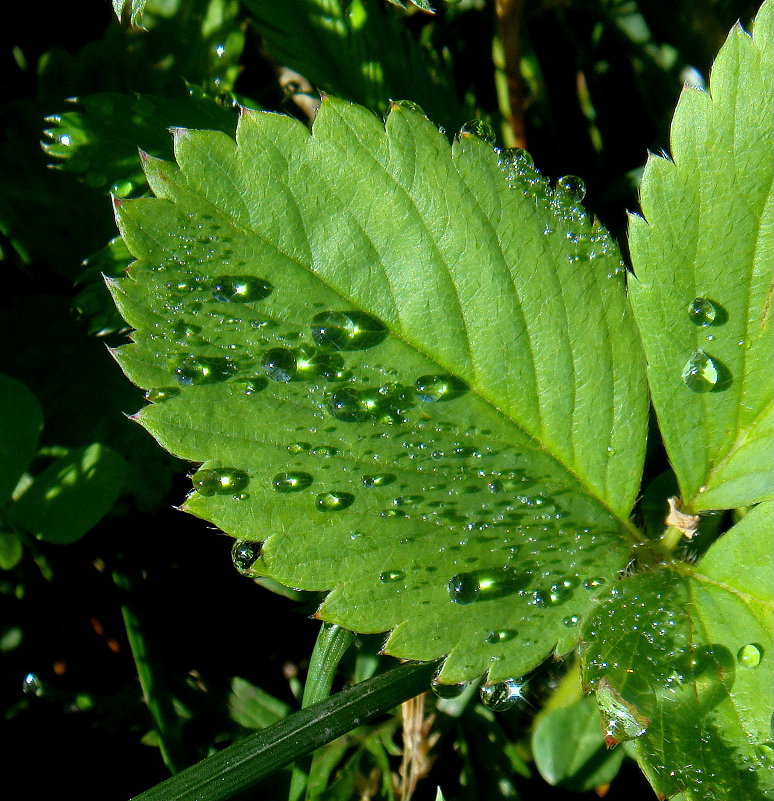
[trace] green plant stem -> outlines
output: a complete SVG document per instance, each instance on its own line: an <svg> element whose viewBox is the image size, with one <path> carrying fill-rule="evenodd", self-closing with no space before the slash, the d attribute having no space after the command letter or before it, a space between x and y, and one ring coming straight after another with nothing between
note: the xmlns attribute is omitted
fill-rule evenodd
<svg viewBox="0 0 774 801"><path fill-rule="evenodd" d="M429 663L406 663L299 711L207 758L135 797L135 801L225 801L248 789L304 754L316 749L427 689L430 678L437 667L437 661Z"/></svg>
<svg viewBox="0 0 774 801"><path fill-rule="evenodd" d="M182 721L175 708L173 698L168 685L164 668L158 659L145 627L137 604L133 599L133 582L125 570L120 567L113 572L113 580L121 595L121 609L128 640L135 664L140 685L158 737L162 759L172 774L176 773L190 764L184 749L182 735Z"/></svg>
<svg viewBox="0 0 774 801"><path fill-rule="evenodd" d="M339 662L355 638L354 633L335 624L322 623L311 657L301 705L303 709L328 697ZM288 800L297 801L301 798L309 776L313 757L311 753L299 759L293 769Z"/></svg>

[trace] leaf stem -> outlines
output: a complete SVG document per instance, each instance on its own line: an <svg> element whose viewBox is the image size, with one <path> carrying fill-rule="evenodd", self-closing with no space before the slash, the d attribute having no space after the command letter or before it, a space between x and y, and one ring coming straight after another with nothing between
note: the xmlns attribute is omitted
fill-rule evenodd
<svg viewBox="0 0 774 801"><path fill-rule="evenodd" d="M430 678L437 667L437 661L429 663L406 663L301 710L207 758L135 797L134 801L195 801L205 798L209 801L224 801L251 787L301 756L335 739L368 720L386 712L408 699L426 690Z"/></svg>

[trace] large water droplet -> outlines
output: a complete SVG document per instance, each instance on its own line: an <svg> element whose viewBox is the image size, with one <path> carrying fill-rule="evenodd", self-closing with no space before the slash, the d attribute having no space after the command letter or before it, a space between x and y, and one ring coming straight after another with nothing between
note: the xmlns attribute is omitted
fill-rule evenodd
<svg viewBox="0 0 774 801"><path fill-rule="evenodd" d="M273 381L279 383L286 383L292 380L296 374L297 364L295 356L290 350L283 348L271 348L264 353L261 359L261 365L268 378Z"/></svg>
<svg viewBox="0 0 774 801"><path fill-rule="evenodd" d="M246 472L231 468L220 468L216 469L201 469L192 476L192 482L194 487L200 494L205 496L233 494L239 493L246 488L249 482L249 478Z"/></svg>
<svg viewBox="0 0 774 801"><path fill-rule="evenodd" d="M572 615L565 617L562 621L563 625L567 627L575 627L579 624L581 619L578 615Z"/></svg>
<svg viewBox="0 0 774 801"><path fill-rule="evenodd" d="M182 359L173 370L175 378L181 385L200 385L220 382L225 380L235 372L237 368L235 364L226 358L214 357L201 357L187 356Z"/></svg>
<svg viewBox="0 0 774 801"><path fill-rule="evenodd" d="M252 376L247 378L234 380L228 385L231 392L238 395L253 395L265 389L268 384L267 378L263 376Z"/></svg>
<svg viewBox="0 0 774 801"><path fill-rule="evenodd" d="M355 502L355 497L352 493L337 491L330 491L318 495L315 503L317 510L325 512L332 512L344 510L351 506Z"/></svg>
<svg viewBox="0 0 774 801"><path fill-rule="evenodd" d="M598 588L606 583L606 578L601 576L593 577L583 581L582 586L585 590L594 590Z"/></svg>
<svg viewBox="0 0 774 801"><path fill-rule="evenodd" d="M261 553L261 543L247 540L235 540L232 549L232 560L235 567L242 575L251 576L255 575L252 571L252 567L259 557Z"/></svg>
<svg viewBox="0 0 774 801"><path fill-rule="evenodd" d="M216 301L225 302L247 303L260 300L268 296L273 288L268 282L249 276L224 276L215 280L212 286L212 294Z"/></svg>
<svg viewBox="0 0 774 801"><path fill-rule="evenodd" d="M740 648L737 654L737 661L743 666L749 668L757 667L760 663L762 656L762 650L760 646L753 643L744 645Z"/></svg>
<svg viewBox="0 0 774 801"><path fill-rule="evenodd" d="M177 387L156 387L148 390L145 396L147 400L153 403L157 403L174 397L180 394L180 389Z"/></svg>
<svg viewBox="0 0 774 801"><path fill-rule="evenodd" d="M407 110L412 111L424 117L426 117L424 110L415 102L408 100L398 100L391 103L392 107L398 110Z"/></svg>
<svg viewBox="0 0 774 801"><path fill-rule="evenodd" d="M310 474L303 472L285 472L276 475L272 481L272 486L275 491L282 493L288 493L301 491L311 486L313 482L313 478Z"/></svg>
<svg viewBox="0 0 774 801"><path fill-rule="evenodd" d="M405 575L403 571L399 570L388 570L380 573L379 578L380 582L385 583L392 583L404 580Z"/></svg>
<svg viewBox="0 0 774 801"><path fill-rule="evenodd" d="M571 597L574 584L568 580L564 580L553 584L549 591L549 598L551 605L559 605L563 603Z"/></svg>
<svg viewBox="0 0 774 801"><path fill-rule="evenodd" d="M500 629L502 630L493 631L488 634L486 638L486 643L492 645L500 644L508 641L512 639L516 636L516 631L511 629Z"/></svg>
<svg viewBox="0 0 774 801"><path fill-rule="evenodd" d="M555 186L557 194L557 199L564 200L570 203L579 203L584 199L586 192L586 186L582 179L577 176L572 175L568 175L558 179Z"/></svg>
<svg viewBox="0 0 774 801"><path fill-rule="evenodd" d="M345 376L343 358L335 353L328 352L324 350L307 346L300 346L295 352L298 374L305 378L323 378L329 381L341 381Z"/></svg>
<svg viewBox="0 0 774 801"><path fill-rule="evenodd" d="M431 689L436 696L442 699L453 699L459 697L469 687L469 682L449 683L443 683L436 677L431 680Z"/></svg>
<svg viewBox="0 0 774 801"><path fill-rule="evenodd" d="M718 308L710 299L702 297L697 297L692 300L688 307L688 312L689 318L696 326L706 327L711 325L715 322L718 315Z"/></svg>
<svg viewBox="0 0 774 801"><path fill-rule="evenodd" d="M311 455L324 457L329 458L337 455L338 452L337 449L331 446L326 446L318 446L313 448L309 451Z"/></svg>
<svg viewBox="0 0 774 801"><path fill-rule="evenodd" d="M684 382L691 391L699 393L707 392L713 389L718 383L718 369L713 359L702 350L698 349L694 352L685 365L681 375Z"/></svg>
<svg viewBox="0 0 774 801"><path fill-rule="evenodd" d="M475 119L469 121L462 125L459 133L468 134L475 136L491 145L495 145L496 139L495 132L491 124L482 120Z"/></svg>
<svg viewBox="0 0 774 801"><path fill-rule="evenodd" d="M447 401L459 397L467 391L468 387L464 382L452 375L425 375L416 380L414 390L418 398L425 402Z"/></svg>
<svg viewBox="0 0 774 801"><path fill-rule="evenodd" d="M515 706L522 697L522 685L514 679L507 679L505 681L489 685L483 685L480 690L481 701L485 706L493 711L504 711Z"/></svg>
<svg viewBox="0 0 774 801"><path fill-rule="evenodd" d="M448 591L450 599L455 603L462 605L467 605L476 601L480 593L480 586L479 581L476 575L472 573L461 573L453 576L448 583Z"/></svg>
<svg viewBox="0 0 774 801"><path fill-rule="evenodd" d="M22 692L26 695L41 697L44 693L44 687L38 676L34 673L30 672L24 676L22 684Z"/></svg>
<svg viewBox="0 0 774 801"><path fill-rule="evenodd" d="M372 409L365 403L361 400L361 392L350 387L346 387L339 390L332 395L328 403L328 409L333 417L344 422L363 422L372 418Z"/></svg>
<svg viewBox="0 0 774 801"><path fill-rule="evenodd" d="M320 312L312 318L311 331L312 338L317 346L338 350L350 351L370 348L382 342L388 334L387 330L383 323L366 313L354 311L343 312L335 311Z"/></svg>

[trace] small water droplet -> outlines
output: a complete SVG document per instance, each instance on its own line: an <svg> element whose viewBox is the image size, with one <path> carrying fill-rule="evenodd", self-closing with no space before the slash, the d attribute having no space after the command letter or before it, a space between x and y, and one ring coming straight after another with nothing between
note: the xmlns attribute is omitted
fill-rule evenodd
<svg viewBox="0 0 774 801"><path fill-rule="evenodd" d="M397 478L392 474L386 473L384 474L364 475L361 479L362 486L366 488L370 488L384 486L388 485L394 482Z"/></svg>
<svg viewBox="0 0 774 801"><path fill-rule="evenodd" d="M530 597L529 604L538 608L547 608L551 602L549 595L542 590L537 590L533 591Z"/></svg>
<svg viewBox="0 0 774 801"><path fill-rule="evenodd" d="M489 685L483 685L480 690L480 696L482 704L493 711L504 711L515 706L522 697L522 685L518 683L515 679L507 679L505 681Z"/></svg>
<svg viewBox="0 0 774 801"><path fill-rule="evenodd" d="M572 615L565 617L562 621L563 625L567 627L574 627L579 624L581 619L578 615Z"/></svg>
<svg viewBox="0 0 774 801"><path fill-rule="evenodd" d="M174 377L181 384L187 386L217 383L225 380L235 372L237 368L235 364L227 359L218 357L202 357L186 356L174 367Z"/></svg>
<svg viewBox="0 0 774 801"><path fill-rule="evenodd" d="M315 503L317 510L325 512L331 512L340 511L348 508L355 502L355 497L352 493L337 491L330 491L318 495Z"/></svg>
<svg viewBox="0 0 774 801"><path fill-rule="evenodd" d="M115 197L125 198L129 196L135 188L133 182L129 180L120 181L113 184L110 191Z"/></svg>
<svg viewBox="0 0 774 801"><path fill-rule="evenodd" d="M220 43L214 47L216 56L220 58L224 56L226 52L226 48L224 44Z"/></svg>
<svg viewBox="0 0 774 801"><path fill-rule="evenodd" d="M568 200L572 203L579 203L584 199L586 192L586 186L582 179L577 176L571 175L567 175L556 180L556 189L559 197L563 199Z"/></svg>
<svg viewBox="0 0 774 801"><path fill-rule="evenodd" d="M699 348L691 356L683 368L681 376L685 384L691 391L699 393L707 392L713 389L718 383L718 370L714 360Z"/></svg>
<svg viewBox="0 0 774 801"><path fill-rule="evenodd" d="M596 589L605 584L607 580L603 576L598 576L586 580L582 582L582 587L587 590L592 590Z"/></svg>
<svg viewBox="0 0 774 801"><path fill-rule="evenodd" d="M507 629L492 631L486 636L486 643L492 645L499 644L510 640L514 638L516 634L515 630Z"/></svg>
<svg viewBox="0 0 774 801"><path fill-rule="evenodd" d="M242 575L251 576L256 575L251 571L252 567L261 554L261 542L245 540L235 540L232 549L232 560L235 567Z"/></svg>
<svg viewBox="0 0 774 801"><path fill-rule="evenodd" d="M487 122L482 120L474 119L463 124L460 130L460 134L469 134L475 136L491 145L495 145L496 137L493 127Z"/></svg>
<svg viewBox="0 0 774 801"><path fill-rule="evenodd" d="M407 110L412 111L424 117L426 117L424 110L415 102L408 100L399 100L392 103L393 108L400 110Z"/></svg>
<svg viewBox="0 0 774 801"><path fill-rule="evenodd" d="M388 570L380 573L379 578L380 582L385 583L392 583L400 581L404 579L405 575L403 571L399 570Z"/></svg>
<svg viewBox="0 0 774 801"><path fill-rule="evenodd" d="M297 365L295 356L290 350L283 348L271 348L264 353L261 359L261 365L268 379L278 383L286 383L292 380L296 373Z"/></svg>
<svg viewBox="0 0 774 801"><path fill-rule="evenodd" d="M749 668L757 667L760 663L762 656L762 650L760 646L753 643L744 645L740 648L737 654L737 661L743 666Z"/></svg>
<svg viewBox="0 0 774 801"><path fill-rule="evenodd" d="M251 276L223 276L214 280L211 291L214 299L221 302L244 303L257 301L267 297L273 289L272 285L265 281Z"/></svg>
<svg viewBox="0 0 774 801"><path fill-rule="evenodd" d="M688 307L688 315L691 322L698 326L705 327L712 325L715 322L718 315L718 308L710 299L703 297L697 297L692 300Z"/></svg>
<svg viewBox="0 0 774 801"><path fill-rule="evenodd" d="M442 699L451 699L458 698L469 686L470 682L448 683L442 683L437 677L432 679L431 684L431 689L436 696Z"/></svg>
<svg viewBox="0 0 774 801"><path fill-rule="evenodd" d="M174 397L180 394L180 389L177 387L156 387L148 390L145 395L147 400L153 403L157 403Z"/></svg>
<svg viewBox="0 0 774 801"><path fill-rule="evenodd" d="M473 603L479 596L481 587L478 579L474 573L461 573L453 576L448 583L448 591L450 599L455 603L462 605L467 605Z"/></svg>
<svg viewBox="0 0 774 801"><path fill-rule="evenodd" d="M415 381L414 390L418 398L427 403L452 400L459 397L467 391L468 387L464 382L452 375L424 375Z"/></svg>
<svg viewBox="0 0 774 801"><path fill-rule="evenodd" d="M249 478L246 472L237 469L227 468L220 468L216 469L202 469L196 472L191 479L194 487L198 493L204 496L235 494L246 488L249 482Z"/></svg>
<svg viewBox="0 0 774 801"><path fill-rule="evenodd" d="M256 394L264 389L268 386L268 379L263 376L252 376L247 378L239 379L232 381L228 386L231 392L238 395L251 395Z"/></svg>
<svg viewBox="0 0 774 801"><path fill-rule="evenodd" d="M344 360L336 353L327 352L324 350L307 346L301 346L295 351L298 373L304 378L323 378L329 381L340 381L345 377Z"/></svg>
<svg viewBox="0 0 774 801"><path fill-rule="evenodd" d="M569 599L572 595L573 583L567 580L566 580L552 584L549 593L549 598L551 605L560 605Z"/></svg>
<svg viewBox="0 0 774 801"><path fill-rule="evenodd" d="M311 455L324 457L329 458L337 455L338 452L336 448L329 446L318 446L313 448L309 451Z"/></svg>
<svg viewBox="0 0 774 801"><path fill-rule="evenodd" d="M30 672L24 676L22 684L22 692L26 695L37 697L43 696L44 692L44 687L38 676L34 673Z"/></svg>
<svg viewBox="0 0 774 801"><path fill-rule="evenodd" d="M366 313L354 311L343 312L335 311L327 311L316 314L312 319L311 328L311 336L317 346L337 350L350 351L366 349L376 346L384 340L388 332L383 323Z"/></svg>
<svg viewBox="0 0 774 801"><path fill-rule="evenodd" d="M272 481L272 486L275 491L282 493L300 492L313 484L313 478L310 474L303 472L283 472L275 476Z"/></svg>

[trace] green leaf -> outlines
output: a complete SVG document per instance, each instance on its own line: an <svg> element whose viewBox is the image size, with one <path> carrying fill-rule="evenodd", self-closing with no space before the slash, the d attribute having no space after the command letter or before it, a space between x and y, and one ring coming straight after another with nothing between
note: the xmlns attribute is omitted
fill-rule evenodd
<svg viewBox="0 0 774 801"><path fill-rule="evenodd" d="M94 443L86 447L74 449L48 466L31 484L11 508L10 515L15 524L44 540L61 544L73 542L80 538L108 512L122 488L126 465L122 455L99 443Z"/></svg>
<svg viewBox="0 0 774 801"><path fill-rule="evenodd" d="M16 532L12 531L0 531L0 569L5 570L9 570L13 568L21 561L23 554L23 547L20 539Z"/></svg>
<svg viewBox="0 0 774 801"><path fill-rule="evenodd" d="M556 647L562 653L576 644L578 620L591 608L590 588L616 575L626 562L632 531L627 519L638 489L644 443L646 407L642 359L627 309L618 254L602 230L592 226L574 196L561 186L550 204L541 176L504 172L492 147L464 133L452 148L431 122L405 106L395 106L385 125L364 109L328 98L317 117L312 134L288 116L244 110L235 142L213 132L176 131L176 165L147 161L149 183L159 197L119 203L118 218L127 247L140 259L112 287L119 309L137 333L117 357L130 378L158 400L135 416L169 451L203 464L184 508L211 521L233 536L266 542L253 570L300 589L333 590L318 613L324 619L362 633L393 630L384 650L400 657L428 660L448 654L443 680L462 681L488 671L491 682L522 675Z"/></svg>
<svg viewBox="0 0 774 801"><path fill-rule="evenodd" d="M624 754L622 748L612 751L606 750L600 726L599 712L592 698L581 698L569 706L548 711L539 718L532 735L532 750L536 765L542 776L549 784L562 786L577 792L589 791L600 785L610 783L618 773Z"/></svg>
<svg viewBox="0 0 774 801"><path fill-rule="evenodd" d="M0 504L9 499L20 478L31 461L36 451L40 432L43 426L43 414L37 399L25 385L15 379L0 373L0 407L2 411L0 418Z"/></svg>
<svg viewBox="0 0 774 801"><path fill-rule="evenodd" d="M772 618L774 605L771 575L773 511L771 502L757 506L710 548L702 561L693 568L681 563L624 580L603 601L588 623L584 636L587 642L583 652L585 680L597 693L603 712L608 714L608 743L635 738L637 758L656 791L671 796L681 791L687 801L724 801L730 798L771 799L772 742L769 725L774 696L771 683L774 649Z"/></svg>
<svg viewBox="0 0 774 801"><path fill-rule="evenodd" d="M405 99L417 102L434 121L455 130L464 122L465 114L455 89L451 69L430 49L421 47L404 23L405 15L377 0L286 0L280 4L273 0L244 0L245 5L276 59L282 64L295 70L321 89L385 114L389 109L388 99Z"/></svg>
<svg viewBox="0 0 774 801"><path fill-rule="evenodd" d="M238 724L247 728L262 729L288 716L292 707L242 678L234 677L232 681L229 708L230 717Z"/></svg>
<svg viewBox="0 0 774 801"><path fill-rule="evenodd" d="M641 201L644 218L631 217L631 253L637 280L631 282L631 298L646 352L652 398L686 511L742 507L771 496L774 478L771 444L774 427L772 359L772 284L774 208L772 189L773 108L772 19L774 4L769 0L761 7L751 38L738 26L734 28L714 63L709 92L687 87L681 95L672 126L672 160L650 156L643 176Z"/></svg>
<svg viewBox="0 0 774 801"><path fill-rule="evenodd" d="M52 126L44 132L51 141L43 147L49 155L61 160L59 169L77 174L88 186L107 189L121 198L147 189L142 170L137 158L138 147L150 155L167 158L172 155L168 128L175 126L205 128L233 133L237 121L234 110L195 90L191 91L185 98L168 98L155 95L133 95L114 93L98 93L77 99L75 110L47 117L47 122Z"/></svg>
<svg viewBox="0 0 774 801"><path fill-rule="evenodd" d="M116 15L119 20L128 19L131 25L140 27L142 23L142 16L147 0L112 0L113 9Z"/></svg>

